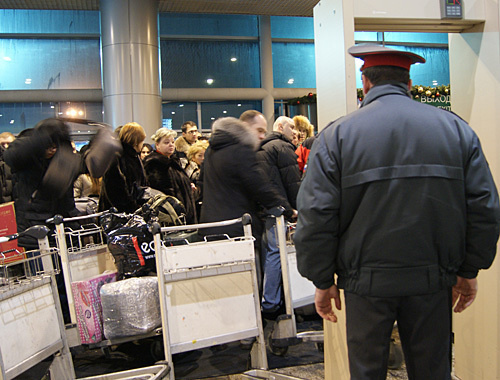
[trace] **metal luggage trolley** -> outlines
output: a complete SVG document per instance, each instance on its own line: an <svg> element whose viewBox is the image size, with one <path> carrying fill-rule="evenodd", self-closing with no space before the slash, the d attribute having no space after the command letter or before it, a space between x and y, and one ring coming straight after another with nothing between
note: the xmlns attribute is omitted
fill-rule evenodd
<svg viewBox="0 0 500 380"><path fill-rule="evenodd" d="M268 368L265 343L261 317L253 238L251 234L251 217L246 214L241 218L219 222L161 228L158 222L154 224L152 230L154 237L163 331L163 340L166 359L171 367L170 380L176 379L172 365L172 355L178 353L253 337L257 338L251 352L251 367L263 370ZM238 223L243 223L244 236L236 238L225 237L221 240L210 241L206 238L201 242L178 244L172 244L164 234L177 231L227 226Z"/></svg>
<svg viewBox="0 0 500 380"><path fill-rule="evenodd" d="M64 324L55 275L59 273L58 261L53 256L57 256L57 249L49 247L47 236L49 229L44 226L34 226L21 233L0 238L0 242L6 242L16 239L23 234L38 239L39 249L23 253L13 252L19 260L10 263L4 254L0 255L0 380L12 379L54 354L55 356L50 368L51 378L64 380L75 378L73 364L65 333ZM14 267L22 266L22 273L14 275L13 271Z"/></svg>
<svg viewBox="0 0 500 380"><path fill-rule="evenodd" d="M285 355L289 346L308 341L315 343L318 350L323 351L324 336L323 331L317 331L297 332L294 309L314 304L315 286L308 280L300 275L297 268L296 252L292 237L295 226L294 223L287 223L282 214L282 210L272 211L272 215L276 218L276 229L278 246L280 253L283 288L285 308L285 314L279 316L268 339L269 347L274 354L281 356Z"/></svg>
<svg viewBox="0 0 500 380"><path fill-rule="evenodd" d="M106 270L116 270L113 255L109 252L103 229L91 221L111 211L105 211L99 213L67 218L58 215L48 220L47 223L54 223L56 227L56 240L61 258L61 263L68 300L71 321L71 325L66 326L66 330L70 347L74 347L82 345L78 332L75 302L71 284L76 281L82 281L101 274ZM104 339L99 343L86 344L90 347L98 347L105 348L110 346L161 335L161 327L147 334L111 339ZM77 229L68 228L64 223L87 220L91 222Z"/></svg>
<svg viewBox="0 0 500 380"><path fill-rule="evenodd" d="M78 333L76 311L73 292L71 284L76 281L84 280L98 275L102 273L106 270L116 270L113 258L107 247L102 228L92 221L107 212L101 212L99 213L67 218L58 215L46 221L49 223L54 223L56 228L56 241L59 251L66 290L69 309L70 313L71 325L67 326L66 330L70 347L81 346L80 338ZM86 220L90 222L78 229L73 229L69 227L65 227L64 223Z"/></svg>

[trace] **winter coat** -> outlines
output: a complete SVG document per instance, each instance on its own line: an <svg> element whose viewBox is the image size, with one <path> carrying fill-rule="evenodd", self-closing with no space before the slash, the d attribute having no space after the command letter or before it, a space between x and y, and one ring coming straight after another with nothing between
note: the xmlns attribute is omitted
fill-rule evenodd
<svg viewBox="0 0 500 380"><path fill-rule="evenodd" d="M289 202L284 207L296 209L296 199L300 184L301 176L295 152L295 147L291 141L283 134L279 132L274 132L266 136L266 137L261 143L257 154L257 158L259 163L267 174L280 193Z"/></svg>
<svg viewBox="0 0 500 380"><path fill-rule="evenodd" d="M123 151L121 155L117 157L103 176L99 201L99 211L104 211L114 207L120 212L133 213L146 201L141 198L143 188L147 184L143 166L138 153L130 144L122 143L123 147Z"/></svg>
<svg viewBox="0 0 500 380"><path fill-rule="evenodd" d="M303 174L305 171L307 167L307 162L309 154L315 139L315 136L312 136L303 141L303 142L296 150L295 152L298 156L297 160L299 167L300 172Z"/></svg>
<svg viewBox="0 0 500 380"><path fill-rule="evenodd" d="M319 288L326 289L334 283L334 274L338 275L337 286L358 295L384 297L429 294L455 285L457 275L466 278L476 278L478 270L490 267L496 253L496 244L499 234L500 212L497 190L476 134L467 124L455 114L416 102L410 98L406 86L397 84L386 84L372 87L367 94L360 109L330 124L317 137L310 154L308 167L298 195L298 222L294 238L299 271Z"/></svg>
<svg viewBox="0 0 500 380"><path fill-rule="evenodd" d="M256 137L249 127L241 128L237 124L230 127L217 129L210 138L210 145L206 151L198 184L201 188L203 193L203 201L201 211L201 222L209 222L220 221L238 218L248 212L252 217L252 227L253 235L258 239L262 231L258 217L259 203L266 208L271 208L284 205L288 203L272 184L267 175L257 162L256 153L257 142ZM199 230L203 235L224 233L230 236L243 236L243 230L241 225L233 225L228 227Z"/></svg>
<svg viewBox="0 0 500 380"><path fill-rule="evenodd" d="M4 203L12 201L12 175L10 167L6 164L4 160L3 155L5 149L0 145L0 203Z"/></svg>
<svg viewBox="0 0 500 380"><path fill-rule="evenodd" d="M197 216L195 202L195 198L191 185L191 181L181 167L179 159L175 154L170 158L156 151L154 151L144 159L144 166L148 182L151 187L164 193L175 197L183 204L186 210L186 222L189 224L197 223Z"/></svg>
<svg viewBox="0 0 500 380"><path fill-rule="evenodd" d="M35 128L12 142L4 153L5 162L11 167L13 175L13 199L15 203L17 230L21 232L34 225L47 225L46 220L58 214L64 217L77 216L79 213L75 207L72 186L68 187L61 197L56 196L54 192L42 185L42 181L50 164L55 156L49 159L45 158L45 151L53 143L49 136ZM18 241L19 245L28 249L34 249L38 247L38 242L34 239L27 236L21 236ZM60 131L61 139L57 142L58 150L64 145L66 149L72 149L67 131ZM67 182L71 184L79 173L75 174ZM64 175L68 173L60 173Z"/></svg>

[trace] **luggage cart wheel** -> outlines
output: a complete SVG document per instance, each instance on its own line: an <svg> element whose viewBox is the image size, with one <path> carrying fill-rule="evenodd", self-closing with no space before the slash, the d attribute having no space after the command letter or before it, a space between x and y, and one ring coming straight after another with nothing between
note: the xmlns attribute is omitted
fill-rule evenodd
<svg viewBox="0 0 500 380"><path fill-rule="evenodd" d="M404 358L403 352L401 346L396 343L394 339L391 339L390 345L390 349L388 363L388 368L391 369L398 369L402 366Z"/></svg>
<svg viewBox="0 0 500 380"><path fill-rule="evenodd" d="M324 353L324 343L322 342L316 342L315 345L316 348L319 353Z"/></svg>
<svg viewBox="0 0 500 380"><path fill-rule="evenodd" d="M280 347L277 346L273 344L272 333L271 331L271 334L269 334L267 341L269 349L270 350L272 354L282 357L285 356L288 351L288 346Z"/></svg>
<svg viewBox="0 0 500 380"><path fill-rule="evenodd" d="M156 362L163 360L165 360L165 354L163 344L164 343L160 340L153 340L151 343L150 348L150 352L152 359Z"/></svg>

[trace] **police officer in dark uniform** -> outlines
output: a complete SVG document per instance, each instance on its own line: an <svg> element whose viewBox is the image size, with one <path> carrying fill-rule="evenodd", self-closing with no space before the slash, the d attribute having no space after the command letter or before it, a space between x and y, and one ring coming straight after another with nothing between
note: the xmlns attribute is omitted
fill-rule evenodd
<svg viewBox="0 0 500 380"><path fill-rule="evenodd" d="M411 85L409 74L411 63L425 63L424 58L415 54L372 45L359 45L347 50L351 55L365 60L362 69L363 89L366 96L358 110L328 125L317 137L309 157L308 169L298 194L298 220L295 239L299 272L316 285L316 309L323 318L336 322L331 300L340 309L339 287L345 291L347 339L351 379L386 379L391 331L396 320L398 325L409 379L450 379L450 325L452 305L456 303L454 311L461 312L471 304L476 296L478 271L489 267L494 259L499 232L500 212L497 190L477 136L467 123L453 113L411 100L409 92Z"/></svg>

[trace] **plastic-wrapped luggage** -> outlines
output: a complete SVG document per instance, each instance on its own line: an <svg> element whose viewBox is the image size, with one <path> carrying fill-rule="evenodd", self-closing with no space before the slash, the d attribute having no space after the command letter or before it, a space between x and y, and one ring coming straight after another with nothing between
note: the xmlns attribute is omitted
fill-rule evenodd
<svg viewBox="0 0 500 380"><path fill-rule="evenodd" d="M113 339L146 334L161 326L161 316L158 289L158 282L157 277L137 277L103 285L100 291L103 314L104 335L108 339Z"/></svg>

